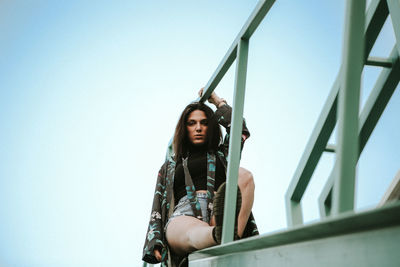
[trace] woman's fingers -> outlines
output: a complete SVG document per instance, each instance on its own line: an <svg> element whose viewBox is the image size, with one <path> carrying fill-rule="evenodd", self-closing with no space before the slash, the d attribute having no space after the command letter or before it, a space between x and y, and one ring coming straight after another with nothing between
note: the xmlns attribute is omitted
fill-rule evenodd
<svg viewBox="0 0 400 267"><path fill-rule="evenodd" d="M158 261L161 261L162 259L161 253L160 253L158 249L155 249L154 252L155 256Z"/></svg>
<svg viewBox="0 0 400 267"><path fill-rule="evenodd" d="M198 94L199 94L199 97L201 97L203 93L204 88L205 87L201 88Z"/></svg>
<svg viewBox="0 0 400 267"><path fill-rule="evenodd" d="M218 97L214 91L213 91L210 97L210 99L214 100L213 101L217 98L218 98Z"/></svg>
<svg viewBox="0 0 400 267"><path fill-rule="evenodd" d="M220 99L217 94L213 91L211 94L211 95L208 100L211 103L215 105L217 105L220 101ZM198 93L199 97L201 97L202 96L204 91L204 86L203 89L202 87Z"/></svg>

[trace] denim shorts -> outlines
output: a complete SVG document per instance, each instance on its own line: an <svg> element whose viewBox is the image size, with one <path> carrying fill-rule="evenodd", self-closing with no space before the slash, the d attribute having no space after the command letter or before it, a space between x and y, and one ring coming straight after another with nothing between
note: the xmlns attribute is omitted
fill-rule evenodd
<svg viewBox="0 0 400 267"><path fill-rule="evenodd" d="M171 216L165 226L164 228L165 232L170 221L176 217L184 215L185 216L190 216L195 217L187 195L186 195L180 199L178 203L174 208L173 214ZM209 222L209 214L207 208L207 193L199 192L196 195L201 207L202 217L203 215L203 221Z"/></svg>

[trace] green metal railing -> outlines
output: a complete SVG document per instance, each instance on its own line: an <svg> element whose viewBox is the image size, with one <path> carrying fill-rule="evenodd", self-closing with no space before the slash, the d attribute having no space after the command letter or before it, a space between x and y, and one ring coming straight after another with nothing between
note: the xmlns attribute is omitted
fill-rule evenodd
<svg viewBox="0 0 400 267"><path fill-rule="evenodd" d="M358 159L363 149L385 108L399 81L400 21L400 4L398 0L372 0L365 15L365 1L347 1L342 64L341 68L311 136L285 196L286 203L288 226L303 224L301 200L323 152L336 153L336 162L327 182L319 198L320 212L322 217L332 214L337 214L354 209L355 172ZM233 226L239 163L240 136L243 117L243 110L248 49L248 43L250 38L275 1L260 1L240 32L206 86L204 95L198 100L203 102L207 100L236 58L237 58L232 123L227 175L227 185L222 243L233 241ZM397 42L389 58L368 57L389 13L389 9ZM381 74L359 117L359 110L361 73L364 65L383 67ZM327 143L337 123L338 143L334 145Z"/></svg>
<svg viewBox="0 0 400 267"><path fill-rule="evenodd" d="M400 79L400 0L372 0L365 14L365 0L347 0L342 65L302 156L285 196L288 226L303 224L301 200L323 152L336 153L336 161L326 184L319 198L320 213L322 218L329 215L337 216L341 213L354 210L355 173L357 162L370 136L389 101ZM240 155L240 142L242 126L249 44L250 38L274 3L274 0L264 0L259 2L205 87L204 94L197 101L205 102L217 86L236 59L236 67L231 134L227 172L227 185L222 238L222 244L228 243L233 240L237 186ZM391 18L396 38L396 44L388 58L378 58L369 56L373 46L389 14ZM361 75L364 65L384 67L360 114L359 113ZM327 144L337 123L337 145Z"/></svg>
<svg viewBox="0 0 400 267"><path fill-rule="evenodd" d="M229 148L229 154L228 158L226 191L225 200L222 239L222 244L233 241L233 237L235 217L235 210L238 179L238 175L240 156L240 143L243 119L243 113L246 79L249 40L275 1L276 0L265 0L259 2L254 10L239 33L218 67L205 87L204 94L198 101L205 102L209 97L226 73L236 58L236 67L233 104L232 107L233 109Z"/></svg>
<svg viewBox="0 0 400 267"><path fill-rule="evenodd" d="M338 75L311 136L285 196L286 202L288 226L303 224L301 200L320 158L323 152L336 152L336 162L318 200L321 217L332 215L349 210L353 210L354 196L355 168L360 155L379 119L387 105L399 81L400 75L399 55L400 51L400 4L398 0L375 0L370 3L365 19L361 11L365 10L361 1L355 1L358 7L352 6L352 2L348 1L346 20L345 42L342 67ZM369 56L373 46L390 12L391 18L397 41L389 58L383 59ZM359 101L359 84L363 65L384 67L360 115L358 115ZM327 144L335 126L338 119L338 143L336 147ZM364 47L364 56L359 57Z"/></svg>

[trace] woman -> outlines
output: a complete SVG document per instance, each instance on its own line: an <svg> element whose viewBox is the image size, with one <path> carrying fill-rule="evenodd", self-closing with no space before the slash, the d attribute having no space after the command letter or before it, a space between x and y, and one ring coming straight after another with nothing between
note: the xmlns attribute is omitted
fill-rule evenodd
<svg viewBox="0 0 400 267"><path fill-rule="evenodd" d="M159 172L157 182L150 221L146 238L143 255L143 260L150 263L162 262L162 266L175 266L180 259L192 251L212 246L221 243L223 209L223 201L225 193L226 168L227 162L231 116L231 108L213 92L208 101L217 107L215 114L207 105L200 103L189 104L183 111L176 127L173 143L174 157L166 160ZM235 230L235 239L259 234L251 211L254 198L254 184L252 174L244 168L240 168L238 182L239 186ZM242 146L250 134L243 121L242 140ZM225 127L227 133L221 145L221 132L219 124ZM203 88L199 93L201 96Z"/></svg>

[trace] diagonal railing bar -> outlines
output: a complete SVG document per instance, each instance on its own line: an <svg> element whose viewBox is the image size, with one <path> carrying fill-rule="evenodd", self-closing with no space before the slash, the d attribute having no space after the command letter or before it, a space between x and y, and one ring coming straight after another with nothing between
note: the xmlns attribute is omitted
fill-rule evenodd
<svg viewBox="0 0 400 267"><path fill-rule="evenodd" d="M334 180L337 174L337 168L336 164L335 164L321 192L319 197L318 198L318 202L320 217L323 218L331 215L332 201L332 190L334 182Z"/></svg>
<svg viewBox="0 0 400 267"><path fill-rule="evenodd" d="M217 86L231 66L236 58L237 54L237 49L239 42L243 39L249 40L252 35L255 31L272 6L276 0L264 0L259 2L247 20L225 55L221 61L219 65L204 88L204 94L196 101L205 102L211 95L211 94Z"/></svg>
<svg viewBox="0 0 400 267"><path fill-rule="evenodd" d="M311 172L317 164L320 157L325 149L336 122L336 114L337 98L340 86L341 76L339 72L329 95L325 103L322 111L318 119L307 145L294 176L298 179L292 181L288 189L291 195L291 200L300 201L312 174Z"/></svg>
<svg viewBox="0 0 400 267"><path fill-rule="evenodd" d="M392 20L392 24L395 35L396 40L397 48L398 53L400 54L400 1L398 0L387 0L387 2L391 19Z"/></svg>
<svg viewBox="0 0 400 267"><path fill-rule="evenodd" d="M390 69L383 69L380 74L367 100L359 117L360 126L359 129L359 153L358 157L360 156L363 150L386 107L400 80L400 62L399 55L395 46L391 52L390 57L392 60L393 67ZM337 171L335 165L331 174L327 181L318 200L321 218L327 216L327 210L331 210L331 191L334 183L333 174Z"/></svg>
<svg viewBox="0 0 400 267"><path fill-rule="evenodd" d="M302 216L301 199L321 156L324 151L321 147L325 147L328 140L334 128L337 119L335 114L333 125L330 131L326 131L327 129L320 126L324 124L323 114L328 110L336 114L337 102L329 101L329 99L337 99L339 89L339 85L341 81L341 77L339 73L329 95L326 103L308 142L285 196L286 202L286 210L288 225L291 226L303 223ZM365 61L366 61L381 30L388 15L388 9L385 0L375 0L370 3L367 11L365 21L366 21L365 34ZM322 134L320 131L324 131L324 134L329 135L327 140L322 145L320 139L315 138ZM332 106L328 105L330 102Z"/></svg>
<svg viewBox="0 0 400 267"><path fill-rule="evenodd" d="M365 21L366 25L365 34L365 52L364 50L365 59L367 59L372 49L381 30L388 16L389 12L387 4L385 0L373 0L369 5Z"/></svg>
<svg viewBox="0 0 400 267"><path fill-rule="evenodd" d="M374 87L368 98L360 115L360 122L359 143L360 155L363 150L370 136L378 121L385 109L389 101L395 90L400 78L400 69L399 54L394 47L390 56L393 60L393 67L390 69L383 69L380 74Z"/></svg>
<svg viewBox="0 0 400 267"><path fill-rule="evenodd" d="M324 151L336 123L337 98L341 79L340 72L336 79L329 95L325 103L322 111L319 117L297 168L285 196L286 204L286 211L288 223L290 226L303 223L302 214L301 199L321 156Z"/></svg>

